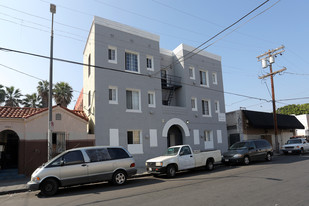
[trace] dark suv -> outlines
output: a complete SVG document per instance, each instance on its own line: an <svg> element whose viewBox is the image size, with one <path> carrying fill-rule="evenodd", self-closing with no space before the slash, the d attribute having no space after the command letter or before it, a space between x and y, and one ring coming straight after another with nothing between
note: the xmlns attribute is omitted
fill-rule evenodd
<svg viewBox="0 0 309 206"><path fill-rule="evenodd" d="M260 160L264 160L271 161L273 153L273 149L269 142L265 140L261 139L257 140L247 140L245 141L237 142L231 146L227 152L223 153L223 156L222 161L224 164L237 163L243 163L247 165L252 161Z"/></svg>

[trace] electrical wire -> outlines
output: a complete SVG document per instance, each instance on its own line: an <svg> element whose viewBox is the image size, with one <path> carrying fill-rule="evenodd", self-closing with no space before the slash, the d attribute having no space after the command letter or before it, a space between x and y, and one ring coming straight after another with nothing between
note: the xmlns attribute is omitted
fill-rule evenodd
<svg viewBox="0 0 309 206"><path fill-rule="evenodd" d="M0 66L4 67L8 69L22 74L38 80L41 81L46 81L46 80L35 76L21 71L19 70L8 66L0 63ZM71 91L75 92L80 93L80 91L74 90ZM55 86L55 84L52 85ZM87 93L82 93L85 94Z"/></svg>
<svg viewBox="0 0 309 206"><path fill-rule="evenodd" d="M224 28L225 27L214 22L210 21L206 19L188 12L184 10L179 9L170 5L166 4L156 0L151 0L154 2L168 8L176 11L183 15L184 14L188 16L202 21L207 22L207 23L220 28ZM237 31L237 33L248 37L262 41L269 43L275 43L272 41L268 40L258 37L254 36L241 32Z"/></svg>
<svg viewBox="0 0 309 206"><path fill-rule="evenodd" d="M90 67L94 68L101 69L114 72L124 73L128 75L134 75L157 79L161 80L161 77L153 77L148 74L136 73L128 72L123 70L119 70L111 68L94 65L86 64L74 61L57 58L53 58L53 60L62 62L67 63ZM236 93L223 91L205 87L201 87L197 85L190 84L183 82L177 82L183 85L199 88L211 91L223 93L231 95L243 97L252 99L261 100L268 102L271 101L263 98L254 97L242 94L238 94ZM42 55L32 53L16 50L0 47L0 51L7 51L21 54L33 56L46 59L50 59L50 57Z"/></svg>
<svg viewBox="0 0 309 206"><path fill-rule="evenodd" d="M216 34L209 39L204 42L194 49L182 57L183 58L178 59L178 61L185 60L186 56L187 56L193 53L194 55L192 55L188 58L192 58L191 57L201 52L201 51L205 49L198 51L197 50L209 42L214 39L218 36L234 26L251 14L268 2L270 0L267 0L249 12L233 23ZM198 52L195 52L196 50Z"/></svg>
<svg viewBox="0 0 309 206"><path fill-rule="evenodd" d="M214 38L212 38L210 39L205 42L198 47L197 47L193 50L185 55L184 55L182 59L178 61L178 64L186 59L187 59L191 58L207 48L211 46L217 42L221 40L232 33L238 29L242 26L246 24L258 16L262 14L274 6L282 0L279 0L272 5L256 15L250 19L240 26L236 28L224 36L212 43L206 46L199 50L198 49L202 46L206 44L208 42ZM270 0L267 0L247 14L241 18L242 19L250 14L259 8L267 2ZM227 30L227 28L229 28L233 25L235 25L235 23L240 21L240 18L239 20L234 23L214 36L212 37L215 37ZM191 53L192 53L192 55L186 58L185 56L186 56ZM196 51L197 50L199 51Z"/></svg>

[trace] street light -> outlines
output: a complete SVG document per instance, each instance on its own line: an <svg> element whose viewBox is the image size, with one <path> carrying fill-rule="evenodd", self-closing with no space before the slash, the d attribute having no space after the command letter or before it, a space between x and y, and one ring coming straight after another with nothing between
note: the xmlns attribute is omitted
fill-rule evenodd
<svg viewBox="0 0 309 206"><path fill-rule="evenodd" d="M48 111L49 109L48 118L49 116L48 125L48 160L52 159L52 132L53 128L52 115L52 97L53 73L53 25L54 15L56 12L56 5L52 4L50 4L50 11L52 14L51 36L50 49L50 67L49 86L49 98Z"/></svg>

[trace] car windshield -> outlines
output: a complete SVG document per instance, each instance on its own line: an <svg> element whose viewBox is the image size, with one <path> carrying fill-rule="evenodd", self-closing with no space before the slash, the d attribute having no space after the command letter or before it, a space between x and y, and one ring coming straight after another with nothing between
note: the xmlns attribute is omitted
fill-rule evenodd
<svg viewBox="0 0 309 206"><path fill-rule="evenodd" d="M234 144L228 149L232 150L236 150L247 149L249 148L249 143L247 142L239 142Z"/></svg>
<svg viewBox="0 0 309 206"><path fill-rule="evenodd" d="M171 147L173 148L168 148L168 149L165 155L163 156L173 156L177 155L178 151L179 151L180 147Z"/></svg>
<svg viewBox="0 0 309 206"><path fill-rule="evenodd" d="M42 164L42 166L48 165L52 162L57 159L64 154L64 153L65 152L61 153L56 156L50 160L45 163Z"/></svg>
<svg viewBox="0 0 309 206"><path fill-rule="evenodd" d="M287 144L297 144L302 143L301 139L291 139L293 140L288 140Z"/></svg>

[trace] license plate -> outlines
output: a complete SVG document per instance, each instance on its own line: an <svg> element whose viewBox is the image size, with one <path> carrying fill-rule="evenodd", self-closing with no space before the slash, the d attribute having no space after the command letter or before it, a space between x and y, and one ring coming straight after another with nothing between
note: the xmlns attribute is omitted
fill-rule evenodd
<svg viewBox="0 0 309 206"><path fill-rule="evenodd" d="M149 171L152 171L152 168L149 168Z"/></svg>
<svg viewBox="0 0 309 206"><path fill-rule="evenodd" d="M292 153L292 151L288 151L288 153Z"/></svg>
<svg viewBox="0 0 309 206"><path fill-rule="evenodd" d="M225 162L229 162L229 159L225 159Z"/></svg>

